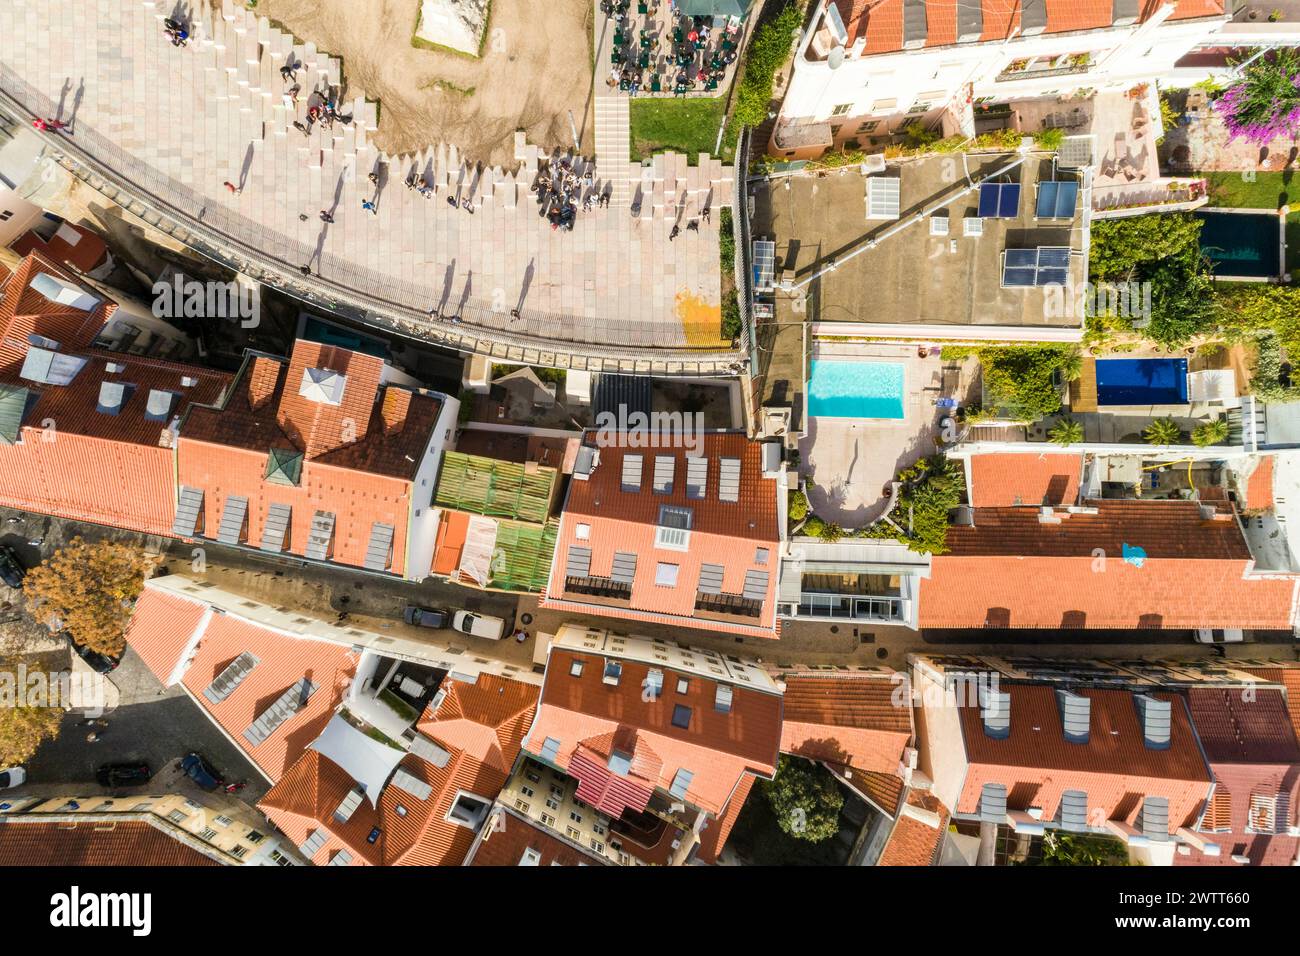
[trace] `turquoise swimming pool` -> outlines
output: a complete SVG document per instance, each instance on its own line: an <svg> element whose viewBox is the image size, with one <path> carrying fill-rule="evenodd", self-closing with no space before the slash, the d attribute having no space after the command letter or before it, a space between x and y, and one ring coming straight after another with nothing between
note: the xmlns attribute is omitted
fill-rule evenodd
<svg viewBox="0 0 1300 956"><path fill-rule="evenodd" d="M881 419L902 419L904 415L904 365L897 363L844 360L813 360L808 385L808 416L815 417Z"/></svg>

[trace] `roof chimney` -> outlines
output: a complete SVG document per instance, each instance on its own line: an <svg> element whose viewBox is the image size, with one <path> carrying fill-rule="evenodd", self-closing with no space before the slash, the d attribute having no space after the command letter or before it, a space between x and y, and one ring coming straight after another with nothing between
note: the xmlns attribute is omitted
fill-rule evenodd
<svg viewBox="0 0 1300 956"><path fill-rule="evenodd" d="M1041 34L1045 30L1047 19L1046 0L1022 0L1021 7L1021 34L1027 36Z"/></svg>
<svg viewBox="0 0 1300 956"><path fill-rule="evenodd" d="M1171 701L1161 700L1145 695L1135 694L1134 698L1142 724L1144 743L1147 749L1160 750L1168 749L1171 741Z"/></svg>
<svg viewBox="0 0 1300 956"><path fill-rule="evenodd" d="M925 0L904 0L903 7L903 49L915 49L924 47L928 35Z"/></svg>
<svg viewBox="0 0 1300 956"><path fill-rule="evenodd" d="M1064 736L1068 742L1078 744L1088 744L1090 733L1090 698L1064 690L1057 690L1057 697L1061 712Z"/></svg>

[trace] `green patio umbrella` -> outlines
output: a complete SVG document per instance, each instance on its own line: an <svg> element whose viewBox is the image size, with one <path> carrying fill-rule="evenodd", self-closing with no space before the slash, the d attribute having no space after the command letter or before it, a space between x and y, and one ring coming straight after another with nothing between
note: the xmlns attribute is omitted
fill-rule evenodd
<svg viewBox="0 0 1300 956"><path fill-rule="evenodd" d="M742 17L746 15L753 0L677 0L676 7L681 14L693 16L733 16Z"/></svg>

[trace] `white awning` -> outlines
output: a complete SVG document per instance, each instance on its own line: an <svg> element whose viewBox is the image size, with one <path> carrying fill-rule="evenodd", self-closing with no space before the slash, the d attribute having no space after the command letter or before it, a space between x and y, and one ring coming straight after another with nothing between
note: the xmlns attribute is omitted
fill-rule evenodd
<svg viewBox="0 0 1300 956"><path fill-rule="evenodd" d="M492 561L496 546L498 523L493 519L481 516L471 516L468 527L459 567L459 572L483 587L487 586L491 577Z"/></svg>
<svg viewBox="0 0 1300 956"><path fill-rule="evenodd" d="M1235 372L1231 368L1195 371L1188 374L1188 397L1190 402L1215 402L1234 407L1239 404L1239 400Z"/></svg>
<svg viewBox="0 0 1300 956"><path fill-rule="evenodd" d="M342 769L363 789L373 805L377 805L378 798L394 770L407 753L371 738L340 716L335 715L317 739L308 745Z"/></svg>

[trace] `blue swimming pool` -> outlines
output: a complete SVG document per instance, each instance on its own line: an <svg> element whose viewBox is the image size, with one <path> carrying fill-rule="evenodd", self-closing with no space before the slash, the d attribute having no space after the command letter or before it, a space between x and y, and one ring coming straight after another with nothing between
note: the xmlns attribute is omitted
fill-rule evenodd
<svg viewBox="0 0 1300 956"><path fill-rule="evenodd" d="M1097 401L1099 406L1179 405L1187 403L1187 361L1183 359L1097 359L1096 364Z"/></svg>
<svg viewBox="0 0 1300 956"><path fill-rule="evenodd" d="M900 419L904 418L904 366L897 363L812 359L808 389L808 413L810 417Z"/></svg>

